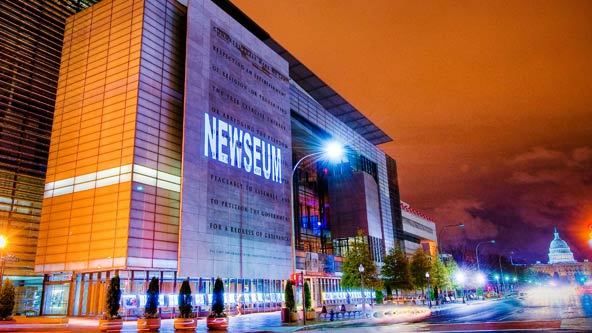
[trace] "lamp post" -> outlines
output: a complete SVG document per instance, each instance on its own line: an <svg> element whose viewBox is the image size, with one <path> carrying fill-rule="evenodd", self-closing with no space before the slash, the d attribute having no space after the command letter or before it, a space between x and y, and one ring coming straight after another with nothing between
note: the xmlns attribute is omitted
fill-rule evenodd
<svg viewBox="0 0 592 333"><path fill-rule="evenodd" d="M494 244L495 242L495 240L488 240L490 241L485 241L479 242L476 246L475 253L476 251L476 258L478 271L480 271L480 267L479 258L478 250L480 245L488 243Z"/></svg>
<svg viewBox="0 0 592 333"><path fill-rule="evenodd" d="M427 296L426 294L428 301L428 305L431 309L432 305L430 291L430 275L428 271L427 273L426 271L425 276L427 280Z"/></svg>
<svg viewBox="0 0 592 333"><path fill-rule="evenodd" d="M292 268L292 272L295 273L296 271L295 264L296 260L295 237L296 232L295 231L296 226L295 222L294 199L294 176L296 171L301 163L306 159L317 156L326 155L330 159L336 160L341 158L344 154L344 150L343 146L336 142L331 142L325 145L323 150L308 154L303 157L297 161L292 170L290 181L290 190L291 218L292 225L291 232L291 248Z"/></svg>
<svg viewBox="0 0 592 333"><path fill-rule="evenodd" d="M455 227L464 228L464 224L462 223L458 223L460 224L455 224L447 225L441 228L440 231L437 236L438 247L438 251L441 255L442 251L441 240L442 239L441 237L443 233L446 228L450 228Z"/></svg>
<svg viewBox="0 0 592 333"><path fill-rule="evenodd" d="M364 281L363 274L365 270L364 266L361 263L358 268L358 269L360 273L361 282L362 296L362 311L365 318L365 300L364 285Z"/></svg>
<svg viewBox="0 0 592 333"><path fill-rule="evenodd" d="M4 235L0 235L0 258L1 262L0 271L0 286L2 286L3 282L4 275L5 261L5 253L4 251L6 247L8 242L6 237Z"/></svg>
<svg viewBox="0 0 592 333"><path fill-rule="evenodd" d="M501 289L500 282L500 275L496 274L495 274L494 278L495 278L497 286L498 298L500 298Z"/></svg>
<svg viewBox="0 0 592 333"><path fill-rule="evenodd" d="M477 286L477 296L478 298L483 297L483 289L482 289L486 284L487 280L484 274L478 271L475 277L475 281Z"/></svg>
<svg viewBox="0 0 592 333"><path fill-rule="evenodd" d="M462 289L462 298L463 304L466 303L465 294L465 289L464 285L466 278L465 274L461 271L460 270L455 273L455 278L458 284L461 285Z"/></svg>
<svg viewBox="0 0 592 333"><path fill-rule="evenodd" d="M503 275L503 271L501 261L501 253L498 257L499 266L500 272L500 276L501 282L499 288L500 286L500 291L504 292L503 291ZM498 295L499 297L499 292Z"/></svg>

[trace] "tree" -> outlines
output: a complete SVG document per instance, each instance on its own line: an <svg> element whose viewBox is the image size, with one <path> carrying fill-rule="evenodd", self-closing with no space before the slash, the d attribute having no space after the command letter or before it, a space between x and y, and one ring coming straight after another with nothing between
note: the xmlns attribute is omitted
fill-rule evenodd
<svg viewBox="0 0 592 333"><path fill-rule="evenodd" d="M294 312L296 307L295 304L295 300L292 281L288 280L286 283L284 295L285 301L285 305L289 312Z"/></svg>
<svg viewBox="0 0 592 333"><path fill-rule="evenodd" d="M9 279L5 279L2 288L0 292L0 319L4 320L9 319L12 315L14 309L15 303L15 289L12 283Z"/></svg>
<svg viewBox="0 0 592 333"><path fill-rule="evenodd" d="M457 280L456 282L455 275L459 268L456 262L453 258L448 259L450 260L446 260L445 265L444 263L447 273L447 278L443 287L443 288L450 289L458 289Z"/></svg>
<svg viewBox="0 0 592 333"><path fill-rule="evenodd" d="M447 285L447 280L449 279L448 274L446 267L439 257L436 256L431 265L430 276L430 282L432 289L433 287L433 292L434 298L438 299L439 292Z"/></svg>
<svg viewBox="0 0 592 333"><path fill-rule="evenodd" d="M312 309L311 303L312 303L311 299L311 295L310 288L308 282L305 282L304 285L305 306L305 308L308 312L309 311Z"/></svg>
<svg viewBox="0 0 592 333"><path fill-rule="evenodd" d="M118 313L120 306L121 293L120 284L120 279L118 274L111 279L107 289L106 312L106 319L119 319L120 317Z"/></svg>
<svg viewBox="0 0 592 333"><path fill-rule="evenodd" d="M343 261L342 268L343 275L342 276L341 285L346 288L361 288L363 278L364 287L376 289L381 288L381 282L378 277L376 265L370 256L368 245L366 241L366 236L360 232L356 238L349 240L348 245L349 249L348 249ZM360 263L364 268L364 272L360 273L359 269Z"/></svg>
<svg viewBox="0 0 592 333"><path fill-rule="evenodd" d="M147 294L147 302L146 300L145 310L144 314L145 318L154 318L158 317L159 295L159 281L157 277L152 277L148 287Z"/></svg>
<svg viewBox="0 0 592 333"><path fill-rule="evenodd" d="M178 300L179 310L180 314L179 318L191 318L193 314L192 307L193 309L192 302L191 289L189 279L183 281L179 291Z"/></svg>
<svg viewBox="0 0 592 333"><path fill-rule="evenodd" d="M224 310L225 307L224 302L224 285L222 280L219 276L215 281L214 285L212 303L212 314L216 317L225 317Z"/></svg>
<svg viewBox="0 0 592 333"><path fill-rule="evenodd" d="M422 248L420 246L414 253L411 259L410 268L411 275L413 284L416 288L421 288L423 291L427 284L426 272L430 272L431 268L431 262L429 256L425 254Z"/></svg>
<svg viewBox="0 0 592 333"><path fill-rule="evenodd" d="M391 289L395 289L398 296L399 290L408 290L413 288L410 271L409 262L401 248L397 245L396 249L391 249L384 259L384 264L382 267L381 272L384 283L388 291Z"/></svg>

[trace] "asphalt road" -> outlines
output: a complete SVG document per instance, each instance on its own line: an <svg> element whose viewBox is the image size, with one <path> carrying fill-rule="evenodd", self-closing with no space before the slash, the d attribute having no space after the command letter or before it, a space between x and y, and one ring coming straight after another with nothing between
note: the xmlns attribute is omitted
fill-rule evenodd
<svg viewBox="0 0 592 333"><path fill-rule="evenodd" d="M444 306L441 310L434 308L433 315L420 323L406 324L386 324L376 325L371 322L346 325L341 327L325 328L310 331L314 332L411 332L426 331L449 332L472 332L527 331L538 330L551 331L592 332L592 295L566 298L560 301L551 302L538 300L523 299L514 297L490 301L473 302L466 304L457 304ZM572 322L571 326L565 325L566 320Z"/></svg>
<svg viewBox="0 0 592 333"><path fill-rule="evenodd" d="M506 299L470 304L459 304L438 312L432 315L427 322L432 324L439 323L465 323L510 321L533 320L561 320L567 308L562 306L557 307L540 305L529 306L522 300L515 297Z"/></svg>

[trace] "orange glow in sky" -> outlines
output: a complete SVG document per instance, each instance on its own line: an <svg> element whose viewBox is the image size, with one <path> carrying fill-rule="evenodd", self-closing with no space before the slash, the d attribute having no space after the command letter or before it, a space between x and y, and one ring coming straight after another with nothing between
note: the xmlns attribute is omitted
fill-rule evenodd
<svg viewBox="0 0 592 333"><path fill-rule="evenodd" d="M583 232L576 230L577 220L592 200L592 1L402 1L382 0L364 1L310 0L288 1L266 0L234 0L233 2L300 60L393 138L394 142L381 147L398 161L402 199L446 224L463 222L467 226L464 232L448 233L448 243L496 237L499 251L514 249L528 259L545 261L554 224L571 246L578 260L592 257L592 251L580 237ZM526 248L523 241L525 233L537 240Z"/></svg>

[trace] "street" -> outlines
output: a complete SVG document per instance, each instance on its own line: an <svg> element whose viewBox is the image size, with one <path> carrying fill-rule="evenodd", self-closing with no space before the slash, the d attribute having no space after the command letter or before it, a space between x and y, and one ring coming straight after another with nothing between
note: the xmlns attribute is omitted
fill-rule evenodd
<svg viewBox="0 0 592 333"><path fill-rule="evenodd" d="M539 330L578 332L592 331L592 295L567 295L565 291L559 290L562 295L561 300L544 298L539 295L506 298L498 300L475 301L464 304L449 304L432 308L432 315L427 319L420 322L402 324L381 314L389 306L375 307L376 313L372 318L347 321L312 323L304 327L300 325L282 326L278 312L254 314L232 317L229 332L293 332L297 331L316 332L411 332L425 331L452 332ZM37 325L26 327L17 327L13 325L0 325L0 332L98 332L95 320L72 318L68 326ZM163 320L160 332L166 333L174 331L171 320ZM136 332L136 322L125 322L124 332ZM204 320L200 320L197 331L202 332L207 331Z"/></svg>
<svg viewBox="0 0 592 333"><path fill-rule="evenodd" d="M339 327L328 327L311 330L311 332L393 332L396 328L396 332L435 331L443 332L452 331L468 332L475 331L556 330L580 332L592 331L592 295L587 294L582 296L572 295L561 301L547 302L542 303L527 297L522 298L514 297L498 300L480 301L464 304L456 304L444 306L439 311L435 306L431 317L423 322L406 324L389 324L384 322L379 325L374 321L359 322Z"/></svg>

